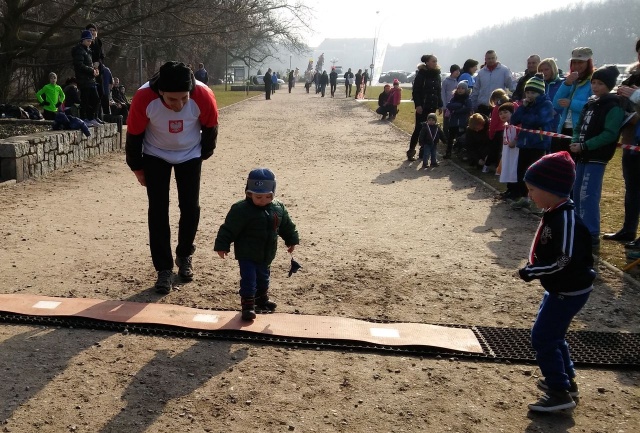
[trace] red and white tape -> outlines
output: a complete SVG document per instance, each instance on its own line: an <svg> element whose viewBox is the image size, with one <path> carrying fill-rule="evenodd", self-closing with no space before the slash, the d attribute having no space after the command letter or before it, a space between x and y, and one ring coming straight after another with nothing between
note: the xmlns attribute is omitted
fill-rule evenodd
<svg viewBox="0 0 640 433"><path fill-rule="evenodd" d="M520 131L529 132L551 137L566 138L571 139L574 137L566 135L547 131L539 130L535 130L527 129L515 126L515 128ZM623 149L632 150L630 151L640 152L640 146L627 144L618 143L617 146Z"/></svg>

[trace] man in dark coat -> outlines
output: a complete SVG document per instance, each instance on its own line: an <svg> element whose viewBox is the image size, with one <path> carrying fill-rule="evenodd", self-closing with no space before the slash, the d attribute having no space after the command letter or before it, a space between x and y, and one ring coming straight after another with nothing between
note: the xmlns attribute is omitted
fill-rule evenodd
<svg viewBox="0 0 640 433"><path fill-rule="evenodd" d="M100 103L100 99L98 94L96 78L99 74L98 68L94 68L92 58L92 54L89 47L92 43L93 37L90 30L84 30L81 35L81 39L79 43L73 47L71 52L74 70L81 98L81 107L84 117L88 126L97 126L103 122L96 120L96 116Z"/></svg>
<svg viewBox="0 0 640 433"><path fill-rule="evenodd" d="M265 91L266 100L270 100L272 83L272 78L271 69L269 68L263 78Z"/></svg>
<svg viewBox="0 0 640 433"><path fill-rule="evenodd" d="M527 69L525 72L524 76L519 79L511 98L514 101L521 101L524 97L524 89L526 82L536 74L538 70L538 67L541 62L540 56L535 54L530 56L527 60Z"/></svg>
<svg viewBox="0 0 640 433"><path fill-rule="evenodd" d="M331 97L334 97L337 85L337 81L338 75L335 69L335 66L333 66L330 74L329 75L330 89Z"/></svg>

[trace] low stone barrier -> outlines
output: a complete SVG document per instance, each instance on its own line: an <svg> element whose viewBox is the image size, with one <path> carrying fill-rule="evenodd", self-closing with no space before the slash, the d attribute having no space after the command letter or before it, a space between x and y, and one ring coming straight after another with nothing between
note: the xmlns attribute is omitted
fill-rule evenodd
<svg viewBox="0 0 640 433"><path fill-rule="evenodd" d="M0 141L0 182L15 180L17 183L30 178L39 177L77 162L99 155L122 149L123 145L122 136L116 123L107 123L100 126L90 128L91 136L87 137L79 130L44 131L27 135L10 137Z"/></svg>

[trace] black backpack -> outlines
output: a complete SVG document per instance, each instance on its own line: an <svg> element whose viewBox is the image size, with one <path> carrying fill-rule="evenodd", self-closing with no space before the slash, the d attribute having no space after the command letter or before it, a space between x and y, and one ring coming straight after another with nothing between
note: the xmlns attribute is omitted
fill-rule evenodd
<svg viewBox="0 0 640 433"><path fill-rule="evenodd" d="M38 109L32 105L22 106L23 110L27 113L29 119L36 120L40 120L44 118Z"/></svg>

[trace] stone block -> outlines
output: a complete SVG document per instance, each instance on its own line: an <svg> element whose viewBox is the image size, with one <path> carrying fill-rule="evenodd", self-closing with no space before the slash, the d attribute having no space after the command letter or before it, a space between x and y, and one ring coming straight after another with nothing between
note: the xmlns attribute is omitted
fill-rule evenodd
<svg viewBox="0 0 640 433"><path fill-rule="evenodd" d="M41 162L44 158L45 149L46 142L42 142L35 145L35 152L36 160Z"/></svg>
<svg viewBox="0 0 640 433"><path fill-rule="evenodd" d="M20 157L29 154L30 143L26 140L21 140L16 137L12 137L1 141L3 142L0 146L0 157Z"/></svg>

